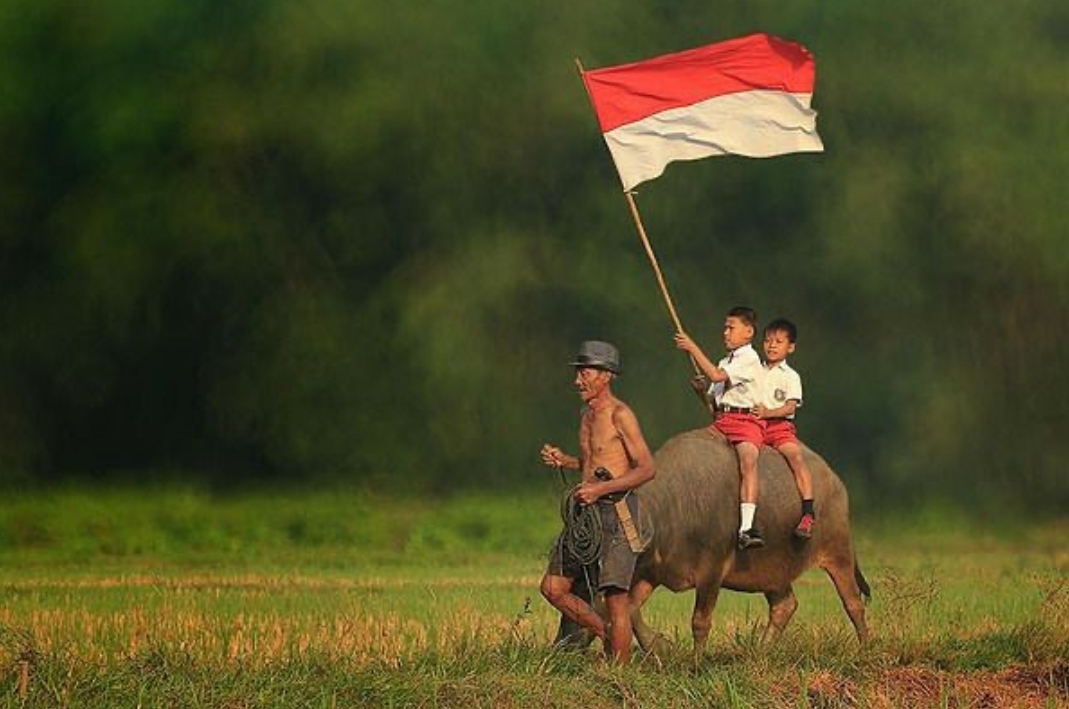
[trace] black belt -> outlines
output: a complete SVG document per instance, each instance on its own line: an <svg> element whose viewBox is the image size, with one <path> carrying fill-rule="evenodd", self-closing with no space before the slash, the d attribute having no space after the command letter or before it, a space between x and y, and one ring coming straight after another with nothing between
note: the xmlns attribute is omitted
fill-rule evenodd
<svg viewBox="0 0 1069 709"><path fill-rule="evenodd" d="M739 407L724 405L720 405L715 408L717 413L749 414L753 413L752 408Z"/></svg>
<svg viewBox="0 0 1069 709"><path fill-rule="evenodd" d="M601 496L598 500L600 502L612 504L624 499L629 491L619 491L621 492L609 493ZM608 481L613 479L612 473L602 466L595 470L595 478L602 481Z"/></svg>

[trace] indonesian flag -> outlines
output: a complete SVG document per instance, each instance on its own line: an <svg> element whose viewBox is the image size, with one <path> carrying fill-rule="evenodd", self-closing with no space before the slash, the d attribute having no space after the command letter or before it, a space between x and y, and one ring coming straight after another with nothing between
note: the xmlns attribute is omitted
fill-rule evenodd
<svg viewBox="0 0 1069 709"><path fill-rule="evenodd" d="M790 153L824 151L815 126L816 112L810 108L815 79L815 60L803 46L764 34L757 34L629 64L582 72L603 134L626 190L661 175L669 162L732 154L758 158Z"/></svg>

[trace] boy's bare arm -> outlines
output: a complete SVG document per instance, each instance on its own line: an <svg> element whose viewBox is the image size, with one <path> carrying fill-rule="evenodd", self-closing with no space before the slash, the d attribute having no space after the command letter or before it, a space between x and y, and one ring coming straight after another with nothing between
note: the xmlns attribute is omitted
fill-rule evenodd
<svg viewBox="0 0 1069 709"><path fill-rule="evenodd" d="M703 374L695 374L690 380L690 385L695 393L703 403L709 404L709 396L710 382L707 376Z"/></svg>
<svg viewBox="0 0 1069 709"><path fill-rule="evenodd" d="M791 399L786 402L783 406L771 409L759 404L754 407L753 413L759 418L765 419L772 418L783 418L791 416L795 414L797 407L797 400Z"/></svg>
<svg viewBox="0 0 1069 709"><path fill-rule="evenodd" d="M681 331L675 335L675 341L677 348L686 351L693 359L701 371L713 382L720 382L728 379L727 373L712 362L695 342L685 333Z"/></svg>

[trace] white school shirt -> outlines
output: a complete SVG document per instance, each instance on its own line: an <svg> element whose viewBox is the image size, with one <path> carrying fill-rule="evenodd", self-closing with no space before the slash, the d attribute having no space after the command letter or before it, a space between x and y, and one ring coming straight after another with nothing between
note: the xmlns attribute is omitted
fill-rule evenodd
<svg viewBox="0 0 1069 709"><path fill-rule="evenodd" d="M752 345L747 344L732 351L718 363L718 367L728 374L728 380L713 383L708 390L717 406L729 406L749 409L756 405L761 395L761 383L764 371L764 367Z"/></svg>
<svg viewBox="0 0 1069 709"><path fill-rule="evenodd" d="M765 368L762 386L763 390L763 403L766 408L773 409L783 407L789 400L796 400L799 408L802 404L802 387L800 375L783 360L774 366ZM793 419L795 415L791 414L787 419Z"/></svg>

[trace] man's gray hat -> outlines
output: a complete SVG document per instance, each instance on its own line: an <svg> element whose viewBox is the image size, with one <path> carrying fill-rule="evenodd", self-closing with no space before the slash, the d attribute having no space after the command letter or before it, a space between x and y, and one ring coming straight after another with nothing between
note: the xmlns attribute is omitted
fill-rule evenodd
<svg viewBox="0 0 1069 709"><path fill-rule="evenodd" d="M608 342L598 341L583 341L580 346L578 354L575 361L571 362L572 366L594 368L608 371L614 374L620 374L620 357L617 348Z"/></svg>

